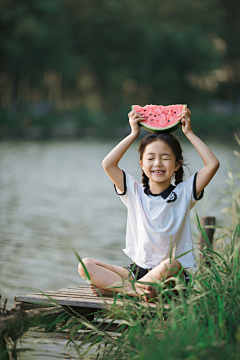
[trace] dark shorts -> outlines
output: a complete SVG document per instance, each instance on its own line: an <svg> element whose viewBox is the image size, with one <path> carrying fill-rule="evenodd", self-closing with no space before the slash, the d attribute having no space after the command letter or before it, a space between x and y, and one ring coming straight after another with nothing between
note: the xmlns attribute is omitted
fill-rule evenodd
<svg viewBox="0 0 240 360"><path fill-rule="evenodd" d="M123 268L125 268L129 271L134 279L138 280L140 279L148 273L153 268L145 269L139 266L134 263L133 263L129 265L131 266L127 266ZM188 284L190 279L190 275L187 270L184 269L183 272L184 279L186 283L187 284Z"/></svg>

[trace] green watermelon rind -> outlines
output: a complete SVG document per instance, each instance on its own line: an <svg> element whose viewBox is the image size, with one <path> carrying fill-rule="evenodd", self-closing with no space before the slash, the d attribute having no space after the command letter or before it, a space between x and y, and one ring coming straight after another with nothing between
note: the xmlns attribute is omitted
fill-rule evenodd
<svg viewBox="0 0 240 360"><path fill-rule="evenodd" d="M147 125L143 122L139 122L139 125L148 131L152 132L156 132L169 133L174 131L178 129L181 125L180 120L167 127L162 128L158 128L148 125ZM137 105L132 105L131 107L132 111L134 110L133 107ZM183 106L187 107L187 105L185 103Z"/></svg>

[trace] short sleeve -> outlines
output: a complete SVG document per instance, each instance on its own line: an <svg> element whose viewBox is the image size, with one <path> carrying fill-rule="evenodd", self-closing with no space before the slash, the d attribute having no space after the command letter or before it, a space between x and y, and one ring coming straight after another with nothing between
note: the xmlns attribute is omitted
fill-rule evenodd
<svg viewBox="0 0 240 360"><path fill-rule="evenodd" d="M193 183L193 199L196 201L201 200L203 196L204 192L204 190L202 190L198 195L196 192L196 186L197 172L194 176Z"/></svg>
<svg viewBox="0 0 240 360"><path fill-rule="evenodd" d="M119 189L117 188L115 184L114 185L115 190L116 192L120 197L120 198L124 204L128 207L128 201L129 197L132 197L136 195L139 187L140 185L137 180L136 180L130 175L129 174L122 171L123 172L124 186L124 191L121 193Z"/></svg>
<svg viewBox="0 0 240 360"><path fill-rule="evenodd" d="M189 195L190 203L190 209L192 209L196 203L198 201L202 199L204 192L204 190L202 190L198 195L196 192L196 185L197 173L194 174L196 175L191 176L187 181L186 183L188 186L187 190Z"/></svg>

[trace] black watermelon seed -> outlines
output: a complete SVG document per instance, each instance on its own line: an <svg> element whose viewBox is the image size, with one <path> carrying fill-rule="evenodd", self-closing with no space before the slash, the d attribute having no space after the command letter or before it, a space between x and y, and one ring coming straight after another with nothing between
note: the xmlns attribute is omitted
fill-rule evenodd
<svg viewBox="0 0 240 360"><path fill-rule="evenodd" d="M150 116L152 115L151 113Z"/></svg>
<svg viewBox="0 0 240 360"><path fill-rule="evenodd" d="M153 116L156 117L156 115Z"/></svg>
<svg viewBox="0 0 240 360"><path fill-rule="evenodd" d="M146 111L145 108L144 111Z"/></svg>
<svg viewBox="0 0 240 360"><path fill-rule="evenodd" d="M174 114L176 114L176 111L174 111Z"/></svg>
<svg viewBox="0 0 240 360"><path fill-rule="evenodd" d="M170 122L170 120L167 121Z"/></svg>

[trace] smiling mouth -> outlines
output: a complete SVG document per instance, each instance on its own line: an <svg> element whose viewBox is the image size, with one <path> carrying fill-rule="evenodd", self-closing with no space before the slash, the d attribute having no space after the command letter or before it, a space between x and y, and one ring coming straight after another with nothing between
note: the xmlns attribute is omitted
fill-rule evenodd
<svg viewBox="0 0 240 360"><path fill-rule="evenodd" d="M166 172L162 170L158 170L156 171L152 171L152 173L156 174L161 175L165 173Z"/></svg>

